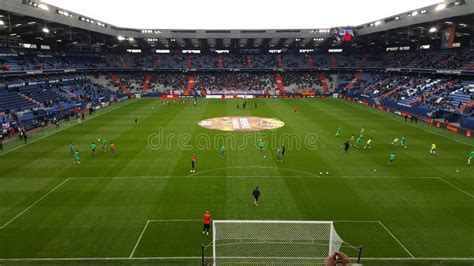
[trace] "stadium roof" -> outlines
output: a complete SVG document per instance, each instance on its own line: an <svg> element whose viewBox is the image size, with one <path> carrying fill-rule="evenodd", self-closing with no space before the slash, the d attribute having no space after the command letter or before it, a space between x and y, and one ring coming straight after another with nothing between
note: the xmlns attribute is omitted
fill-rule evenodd
<svg viewBox="0 0 474 266"><path fill-rule="evenodd" d="M249 52L272 49L292 50L303 49L324 49L337 46L327 28L268 30L188 30L150 29L138 29L122 28L97 19L47 4L26 0L7 0L0 8L0 46L4 43L8 43L10 47L15 47L21 42L39 44L48 44L55 47L71 50L92 50L137 48L154 49L194 49L211 50L216 49L245 50ZM343 46L372 48L393 45L418 45L434 43L438 43L442 31L450 26L455 26L458 40L467 42L471 39L474 23L474 0L449 0L443 5L437 4L406 11L373 21L368 21L355 27L356 35L355 41Z"/></svg>
<svg viewBox="0 0 474 266"><path fill-rule="evenodd" d="M442 2L442 0L399 0L395 1L363 0L352 1L342 0L320 1L296 0L241 0L237 1L223 0L205 0L157 1L141 0L127 1L105 0L83 0L79 1L71 0L44 0L42 1L119 27L141 29L190 29L223 30L236 29L240 30L259 29L300 29L329 28L338 26L359 25L393 15L421 8Z"/></svg>

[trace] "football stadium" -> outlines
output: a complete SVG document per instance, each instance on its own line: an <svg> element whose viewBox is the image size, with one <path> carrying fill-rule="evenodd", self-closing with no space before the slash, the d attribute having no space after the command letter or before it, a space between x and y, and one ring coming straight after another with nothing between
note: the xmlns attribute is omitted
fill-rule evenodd
<svg viewBox="0 0 474 266"><path fill-rule="evenodd" d="M224 1L0 0L0 265L444 265L474 265L474 0L324 1Z"/></svg>

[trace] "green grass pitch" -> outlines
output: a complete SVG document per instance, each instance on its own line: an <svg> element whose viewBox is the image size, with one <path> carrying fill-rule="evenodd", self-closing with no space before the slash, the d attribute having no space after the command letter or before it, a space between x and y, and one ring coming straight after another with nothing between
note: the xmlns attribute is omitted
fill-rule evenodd
<svg viewBox="0 0 474 266"><path fill-rule="evenodd" d="M80 124L72 121L59 130L51 129L32 137L33 142L23 147L11 142L6 148L12 150L0 156L0 264L114 264L152 264L199 265L201 243L208 244L213 238L201 236L201 216L208 209L215 219L282 220L332 220L341 238L355 246L364 245L362 262L367 265L432 265L443 260L443 265L472 265L474 261L474 165L466 165L468 153L474 148L474 140L421 124L413 125L394 115L350 102L333 99L282 99L250 100L246 110L235 108L242 100L199 100L197 107L191 105L168 108L155 99L143 99L115 105ZM274 131L262 131L254 134L214 131L196 126L201 119L233 115L270 117L282 120L286 126ZM369 151L353 149L346 155L341 146L352 134L358 135L361 127L365 127L365 140L373 137L373 148ZM94 159L89 152L89 143L103 137L117 145L117 157L99 151ZM72 141L81 154L81 165L73 165L68 146ZM263 193L259 207L254 207L250 193L257 184ZM388 144L397 136L406 136L408 148L393 148ZM276 149L284 138L288 152L281 163L276 160ZM225 158L219 158L219 141L206 143L206 139L215 140L232 139L235 143L226 143ZM265 160L256 145L259 137L268 141ZM197 157L197 173L190 173L190 159L193 152ZM388 155L394 149L397 155L393 166L387 167ZM435 157L428 153L431 143L437 143L438 153ZM335 137L336 128L342 126L342 136ZM348 248L342 248L353 257L356 253ZM304 141L310 135L311 147ZM253 101L258 101L258 109L254 109ZM139 117L138 126L134 122L134 117ZM205 256L212 256L209 248Z"/></svg>

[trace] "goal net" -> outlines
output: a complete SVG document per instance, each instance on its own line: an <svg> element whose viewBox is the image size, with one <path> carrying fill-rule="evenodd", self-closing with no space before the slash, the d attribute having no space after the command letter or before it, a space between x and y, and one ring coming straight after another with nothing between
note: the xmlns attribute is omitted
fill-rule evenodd
<svg viewBox="0 0 474 266"><path fill-rule="evenodd" d="M221 220L217 220L213 222L213 240L212 244L213 252L213 265L245 264L269 264L276 265L283 264L287 265L320 263L322 259L326 257L333 252L338 251L341 246L343 241L336 232L332 221L283 221Z"/></svg>

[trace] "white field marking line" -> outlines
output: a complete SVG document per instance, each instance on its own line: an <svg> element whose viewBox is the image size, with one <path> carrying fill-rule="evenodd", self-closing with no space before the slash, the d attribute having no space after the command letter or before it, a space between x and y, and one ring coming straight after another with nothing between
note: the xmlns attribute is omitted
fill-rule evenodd
<svg viewBox="0 0 474 266"><path fill-rule="evenodd" d="M129 257L130 258L132 258L142 238L147 228L149 223L151 222L148 220L145 225L137 241L136 242L136 243Z"/></svg>
<svg viewBox="0 0 474 266"><path fill-rule="evenodd" d="M382 221L378 221L379 223L391 236L410 256L410 257L414 259L415 257L403 244L388 228L384 225Z"/></svg>
<svg viewBox="0 0 474 266"><path fill-rule="evenodd" d="M379 223L379 220L335 220L332 222L337 223Z"/></svg>
<svg viewBox="0 0 474 266"><path fill-rule="evenodd" d="M337 176L334 178L349 179L438 179L438 177L420 176L421 177L413 176L343 176L337 177Z"/></svg>
<svg viewBox="0 0 474 266"><path fill-rule="evenodd" d="M211 172L216 171L229 169L233 169L252 168L271 169L279 170L283 170L297 172L311 176L318 176L314 174L309 172L299 170L284 168L273 167L261 166L237 166L235 167L230 167L218 168L206 170L188 175L188 177L196 176L200 174L201 173Z"/></svg>
<svg viewBox="0 0 474 266"><path fill-rule="evenodd" d="M25 209L10 220L0 227L0 230L5 228L7 226L14 221L23 214L25 213L49 195L55 191L64 184L71 179L69 178L67 178L48 192L41 197L30 205Z"/></svg>
<svg viewBox="0 0 474 266"><path fill-rule="evenodd" d="M135 252L145 232L146 231L149 224L155 222L197 222L201 220L180 219L171 219L169 220L147 220L147 221L139 237L136 242L134 247L129 257L129 259L132 259Z"/></svg>
<svg viewBox="0 0 474 266"><path fill-rule="evenodd" d="M152 223L157 222L155 223L164 222L200 222L203 220L193 219L173 219L165 220L167 219L162 219L160 220L148 220L149 223Z"/></svg>
<svg viewBox="0 0 474 266"><path fill-rule="evenodd" d="M472 198L474 198L474 195L463 189L455 185L441 177L437 177L438 179L452 187L465 194Z"/></svg>
<svg viewBox="0 0 474 266"><path fill-rule="evenodd" d="M373 175L365 176L349 176L327 175L315 175L311 176L307 175L296 175L274 176L270 175L260 176L252 175L254 176L204 176L195 175L191 176L108 176L110 177L105 176L99 177L101 176L93 177L94 176L86 177L70 177L70 179L80 180L107 179L158 179L181 178L280 178L301 177L314 178L327 179L331 178L332 179L439 179L439 177L429 177L419 176L421 177L413 176L371 176Z"/></svg>
<svg viewBox="0 0 474 266"><path fill-rule="evenodd" d="M28 142L28 144L23 144L14 148L8 150L1 153L0 152L0 157L14 151L24 147L28 145L39 141L43 139L54 135L63 131L71 128L80 124L81 123L77 123L73 122L76 120L72 120L70 125L64 126L59 129L53 131L43 135L43 133L37 138L33 139L33 140ZM91 117L85 121L83 122L86 122L94 119L112 111L117 110L135 101L130 101L128 102L127 102L123 105L116 108L110 109L106 109L105 111ZM32 134L35 135L37 134Z"/></svg>
<svg viewBox="0 0 474 266"><path fill-rule="evenodd" d="M406 123L408 124L405 124L425 131L436 135L444 137L469 146L474 146L473 144L467 143L463 141L450 137L434 131L428 129L423 127L424 126L419 127L415 125ZM352 105L348 103L343 100L340 100L338 99L339 102L342 102L346 104L365 111L376 114L380 116L385 117L398 122L403 123L402 121L390 116L385 116L375 110L367 109L359 107L361 106L356 105Z"/></svg>
<svg viewBox="0 0 474 266"><path fill-rule="evenodd" d="M182 257L132 257L134 258L126 257L88 257L80 258L82 257L70 258L0 258L0 261L64 261L109 261L118 260L116 261L125 260L194 260L201 259L201 257L193 256L184 256ZM363 257L362 260L391 260L400 261L404 260L409 261L421 261L425 260L432 261L467 261L474 260L474 257L419 257L415 258L405 257ZM222 257L225 259L249 259L253 258L258 259L279 259L283 257ZM308 258L311 259L326 259L322 257L316 257L314 258ZM304 259L306 258L291 257L291 259Z"/></svg>

